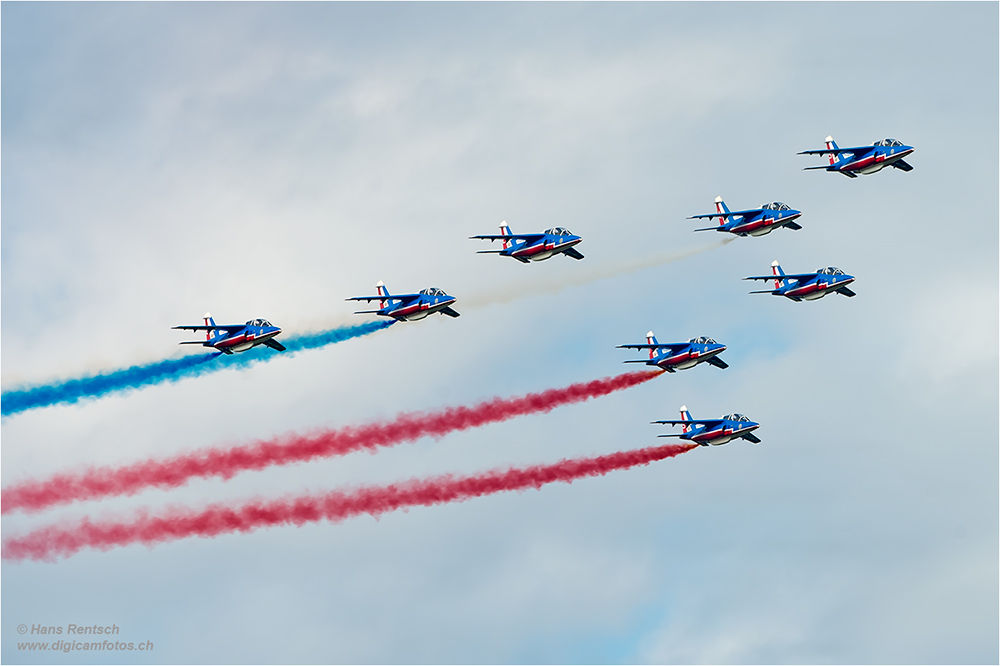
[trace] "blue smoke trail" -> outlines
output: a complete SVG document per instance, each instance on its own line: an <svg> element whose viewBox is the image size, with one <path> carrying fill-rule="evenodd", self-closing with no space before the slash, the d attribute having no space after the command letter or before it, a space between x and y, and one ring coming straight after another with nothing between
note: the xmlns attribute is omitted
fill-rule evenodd
<svg viewBox="0 0 1000 666"><path fill-rule="evenodd" d="M286 352L282 353L264 349L259 347L246 353L228 355L218 360L223 367L248 367L255 364L269 361L276 357L293 355L300 352L318 348L368 334L391 326L397 321L393 319L376 321L309 334L298 334L279 338L280 342L286 347ZM265 352L256 354L252 353L258 350Z"/></svg>
<svg viewBox="0 0 1000 666"><path fill-rule="evenodd" d="M260 346L239 355L224 355L220 353L199 354L111 371L93 376L71 379L57 383L14 389L0 394L0 416L6 417L26 410L64 403L75 403L82 399L100 397L111 393L134 390L164 382L172 382L232 367L240 368L307 350L318 348L375 332L394 324L395 320L372 322L315 333L290 336L282 341L288 352L280 353Z"/></svg>

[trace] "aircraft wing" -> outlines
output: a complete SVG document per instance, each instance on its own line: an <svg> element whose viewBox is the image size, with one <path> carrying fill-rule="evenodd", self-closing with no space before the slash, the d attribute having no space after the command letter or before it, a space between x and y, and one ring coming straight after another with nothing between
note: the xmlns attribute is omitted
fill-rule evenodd
<svg viewBox="0 0 1000 666"><path fill-rule="evenodd" d="M821 155L836 155L844 153L853 153L857 154L872 150L875 146L865 146L861 147L841 148L827 148L815 150L809 150L796 153L800 155L808 155L812 154Z"/></svg>
<svg viewBox="0 0 1000 666"><path fill-rule="evenodd" d="M622 345L617 346L617 348L634 349L671 349L672 351L676 351L688 347L690 343L673 343L661 344L644 344Z"/></svg>
<svg viewBox="0 0 1000 666"><path fill-rule="evenodd" d="M785 226L793 230L801 230L802 228L800 225L793 221L794 222L789 222L784 225Z"/></svg>
<svg viewBox="0 0 1000 666"><path fill-rule="evenodd" d="M585 257L574 248L570 247L571 248L565 249L563 253L577 260L581 260Z"/></svg>
<svg viewBox="0 0 1000 666"><path fill-rule="evenodd" d="M451 317L456 318L461 314L454 310L450 307L446 307L440 310L441 313Z"/></svg>
<svg viewBox="0 0 1000 666"><path fill-rule="evenodd" d="M713 365L722 369L728 368L730 366L724 361L715 356L709 358L707 362L712 365Z"/></svg>
<svg viewBox="0 0 1000 666"><path fill-rule="evenodd" d="M856 292L852 290L845 286L835 290L846 296L851 297L856 296Z"/></svg>
<svg viewBox="0 0 1000 666"><path fill-rule="evenodd" d="M411 301L419 297L419 294L405 294L403 295L380 296L358 297L353 297L345 299L347 301L364 301L369 302L377 300L382 301L399 301L404 302Z"/></svg>
<svg viewBox="0 0 1000 666"><path fill-rule="evenodd" d="M681 425L685 424L690 425L704 425L708 426L713 425L718 425L723 423L724 419L710 419L708 420L690 420L686 421L680 420L663 420L650 422L654 424L677 425Z"/></svg>
<svg viewBox="0 0 1000 666"><path fill-rule="evenodd" d="M742 438L755 444L761 443L761 440L756 436L751 433L746 433Z"/></svg>
<svg viewBox="0 0 1000 666"><path fill-rule="evenodd" d="M172 329L186 330L190 330L194 331L203 330L209 331L214 330L223 330L227 332L232 332L244 329L247 325L243 324L239 324L237 325L217 325L213 326L203 325L179 326L172 327Z"/></svg>
<svg viewBox="0 0 1000 666"><path fill-rule="evenodd" d="M272 338L265 341L264 344L269 347L278 351L286 351L286 348L281 344Z"/></svg>
<svg viewBox="0 0 1000 666"><path fill-rule="evenodd" d="M901 159L891 163L891 166L902 170L906 172L910 171L914 168L910 164Z"/></svg>
<svg viewBox="0 0 1000 666"><path fill-rule="evenodd" d="M816 277L817 273L810 273L806 274L792 274L780 275L754 276L743 278L746 280L779 280L790 279L798 281L807 280Z"/></svg>
<svg viewBox="0 0 1000 666"><path fill-rule="evenodd" d="M713 218L717 217L722 218L726 218L736 216L746 216L760 213L764 210L760 208L756 209L750 209L738 211L731 211L727 213L718 213L698 215L689 217L688 219L709 218Z"/></svg>
<svg viewBox="0 0 1000 666"><path fill-rule="evenodd" d="M529 243L537 242L545 237L545 233L538 233L534 234L506 235L480 235L469 237L471 239L479 239L495 241L496 240L505 240L525 241Z"/></svg>
<svg viewBox="0 0 1000 666"><path fill-rule="evenodd" d="M762 209L746 209L748 210L736 211L731 211L727 213L717 213L698 215L688 217L687 219L714 218L727 218L735 216L745 216L760 213L764 210Z"/></svg>

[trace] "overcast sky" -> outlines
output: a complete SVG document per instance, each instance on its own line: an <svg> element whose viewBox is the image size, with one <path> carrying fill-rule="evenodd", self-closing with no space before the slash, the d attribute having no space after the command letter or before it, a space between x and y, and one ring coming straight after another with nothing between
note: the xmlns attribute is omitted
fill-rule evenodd
<svg viewBox="0 0 1000 666"><path fill-rule="evenodd" d="M366 422L398 413L530 392L618 373L650 328L665 342L706 335L727 344L728 370L702 365L587 404L379 452L299 465L2 520L4 538L64 519L331 489L448 472L463 473L650 446L682 403L699 419L740 411L760 423L760 447L738 442L602 478L383 516L76 555L57 563L2 563L2 659L5 663L414 662L996 663L998 659L998 7L997 3L285 4L7 4L2 5L2 377L4 389L178 355L176 324L197 323L207 309L223 324L265 317L291 333L364 320L344 298L371 293L378 279L399 293L436 285L456 296L460 319L434 317L289 358L84 403L25 412L2 421L2 484L92 464L114 464L283 433ZM800 230L742 239L673 262L565 288L654 256L686 253L720 241L686 216L712 211L716 194L736 210L779 200L803 211ZM154 642L152 654L18 652L16 624L118 624L127 640ZM894 137L916 147L909 174L893 169L856 179L801 169L823 161L794 153L819 147L829 133L844 147ZM494 232L503 219L518 233L562 225L583 236L583 262L559 257L532 266L474 251L488 248L467 236ZM775 258L791 273L835 265L856 276L856 296L801 303L746 292Z"/></svg>

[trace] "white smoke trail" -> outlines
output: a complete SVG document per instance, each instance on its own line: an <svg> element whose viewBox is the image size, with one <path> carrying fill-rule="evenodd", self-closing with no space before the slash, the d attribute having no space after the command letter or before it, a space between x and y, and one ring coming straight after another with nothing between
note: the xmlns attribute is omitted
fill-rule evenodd
<svg viewBox="0 0 1000 666"><path fill-rule="evenodd" d="M477 294L459 299L461 306L467 309L507 303L520 298L544 294L554 294L571 287L581 286L600 280L633 273L638 271L671 263L724 246L735 238L729 238L703 246L686 250L663 253L611 263L583 267L579 270L567 272L562 278L543 282L524 282L516 284L503 284L493 291Z"/></svg>

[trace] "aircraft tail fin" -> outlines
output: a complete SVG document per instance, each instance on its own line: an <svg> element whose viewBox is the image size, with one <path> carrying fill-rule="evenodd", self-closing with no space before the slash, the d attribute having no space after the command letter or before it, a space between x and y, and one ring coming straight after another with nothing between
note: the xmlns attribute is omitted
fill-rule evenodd
<svg viewBox="0 0 1000 666"><path fill-rule="evenodd" d="M731 212L727 205L724 202L720 195L715 198L716 209L717 207L717 212L721 214L725 213L727 214ZM720 217L720 226L725 224L728 220L724 217Z"/></svg>
<svg viewBox="0 0 1000 666"><path fill-rule="evenodd" d="M777 277L784 276L785 274L783 270L777 260L774 260L771 265L773 274ZM779 289L783 286L785 281L782 279L776 279L774 285L775 283L775 289Z"/></svg>
<svg viewBox="0 0 1000 666"><path fill-rule="evenodd" d="M508 236L512 235L509 225L508 226L505 220L501 222L500 229L501 236ZM508 249L510 241L503 239L503 248L504 250Z"/></svg>
<svg viewBox="0 0 1000 666"><path fill-rule="evenodd" d="M647 344L659 344L652 330L647 333ZM649 351L649 359L651 360L654 358L655 350L651 348Z"/></svg>
<svg viewBox="0 0 1000 666"><path fill-rule="evenodd" d="M680 411L680 421L692 421L691 416L686 406L681 406ZM685 424L682 429L683 433L687 433L691 430L691 426Z"/></svg>
<svg viewBox="0 0 1000 666"><path fill-rule="evenodd" d="M204 316L204 326L216 326L214 319L211 315L210 312L206 312ZM219 335L218 329L206 330L206 342L211 340Z"/></svg>
<svg viewBox="0 0 1000 666"><path fill-rule="evenodd" d="M378 295L386 297L390 296L389 292L381 280L377 282L376 287ZM380 300L380 309L384 309L386 306L386 300Z"/></svg>
<svg viewBox="0 0 1000 666"><path fill-rule="evenodd" d="M837 150L840 148L834 140L832 136L828 136L825 140L826 146L829 149L833 150ZM831 166L840 160L840 155L836 153L831 153L829 157L829 162Z"/></svg>

